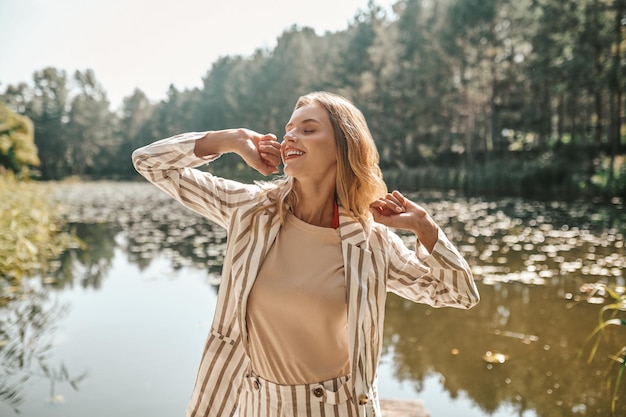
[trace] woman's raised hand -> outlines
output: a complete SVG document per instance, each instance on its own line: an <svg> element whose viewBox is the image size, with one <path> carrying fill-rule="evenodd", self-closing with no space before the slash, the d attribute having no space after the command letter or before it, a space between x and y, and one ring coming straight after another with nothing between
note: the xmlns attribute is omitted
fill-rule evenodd
<svg viewBox="0 0 626 417"><path fill-rule="evenodd" d="M393 228L413 231L429 252L431 252L438 239L438 227L432 218L423 207L406 198L399 191L394 191L373 202L370 206L374 221Z"/></svg>
<svg viewBox="0 0 626 417"><path fill-rule="evenodd" d="M237 152L244 160L248 165L264 175L268 175L279 172L278 167L281 162L281 157L280 144L274 134L262 134L246 129L238 129L245 140L241 144L237 150Z"/></svg>
<svg viewBox="0 0 626 417"><path fill-rule="evenodd" d="M230 129L207 132L205 136L197 140L194 148L194 152L197 156L202 157L230 152L237 153L248 165L264 175L268 175L278 172L278 167L281 161L280 150L280 144L277 140L276 136L272 134L261 134L251 130L242 128L240 129Z"/></svg>

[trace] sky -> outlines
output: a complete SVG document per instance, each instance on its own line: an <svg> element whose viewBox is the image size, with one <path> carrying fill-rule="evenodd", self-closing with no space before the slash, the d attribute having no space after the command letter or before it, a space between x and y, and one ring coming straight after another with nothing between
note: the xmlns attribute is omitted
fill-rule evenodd
<svg viewBox="0 0 626 417"><path fill-rule="evenodd" d="M180 90L201 86L203 77L219 57L229 55L251 55L257 48L272 48L278 36L293 25L312 27L318 34L345 29L359 9L366 9L367 0L172 0L168 1L156 0L0 0L0 93L9 85L25 82L31 85L34 72L50 66L66 71L69 77L77 70L93 69L97 79L107 93L113 109L120 107L123 97L131 95L135 88L140 88L153 102L164 98L170 83ZM376 4L389 8L394 0L377 0Z"/></svg>

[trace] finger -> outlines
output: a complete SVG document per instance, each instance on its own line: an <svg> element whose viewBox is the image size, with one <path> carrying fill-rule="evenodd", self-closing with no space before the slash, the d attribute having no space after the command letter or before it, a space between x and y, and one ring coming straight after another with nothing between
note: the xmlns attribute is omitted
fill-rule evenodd
<svg viewBox="0 0 626 417"><path fill-rule="evenodd" d="M277 142L277 139L276 135L269 133L271 134L266 134L261 136L259 140L261 142L273 142L271 141Z"/></svg>
<svg viewBox="0 0 626 417"><path fill-rule="evenodd" d="M396 201L388 195L377 200L373 203L371 204L375 204L381 208L388 208L396 206L399 206L398 202Z"/></svg>
<svg viewBox="0 0 626 417"><path fill-rule="evenodd" d="M382 224L386 226L391 226L391 221L393 218L388 215L383 214L379 209L374 208L370 208L371 214L372 212L372 217L375 222L378 223Z"/></svg>
<svg viewBox="0 0 626 417"><path fill-rule="evenodd" d="M403 197L399 192L395 191L392 193L390 193L385 196L385 199L390 202L400 207L404 207L405 203L405 201Z"/></svg>
<svg viewBox="0 0 626 417"><path fill-rule="evenodd" d="M370 208L378 210L382 210L386 205L385 201L382 199L378 199L370 204Z"/></svg>
<svg viewBox="0 0 626 417"><path fill-rule="evenodd" d="M405 206L407 204L407 200L399 191L395 190L392 193L392 194L400 203L400 204Z"/></svg>
<svg viewBox="0 0 626 417"><path fill-rule="evenodd" d="M394 215L399 213L394 206L390 205L386 200L380 199L370 205L370 208L374 210L381 216L389 216Z"/></svg>
<svg viewBox="0 0 626 417"><path fill-rule="evenodd" d="M395 212L399 213L404 211L405 207L399 200L390 194L387 194L382 200L383 203L386 208L394 212Z"/></svg>
<svg viewBox="0 0 626 417"><path fill-rule="evenodd" d="M274 154L280 157L280 146L281 145L276 142L264 141L265 142L261 142L258 146L259 151L262 152Z"/></svg>

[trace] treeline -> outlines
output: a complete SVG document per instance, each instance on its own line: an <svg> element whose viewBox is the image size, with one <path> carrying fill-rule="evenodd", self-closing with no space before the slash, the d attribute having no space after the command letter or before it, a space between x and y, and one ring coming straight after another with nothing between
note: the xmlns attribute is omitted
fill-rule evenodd
<svg viewBox="0 0 626 417"><path fill-rule="evenodd" d="M121 109L112 112L105 90L90 70L76 72L71 78L60 69L48 68L35 72L32 82L8 86L0 98L34 122L42 179L56 179L71 175L95 178L129 178L135 175L129 160L133 148L178 132L242 126L280 136L298 96L313 90L329 90L348 96L365 113L381 154L381 163L389 183L404 188L443 187L479 192L529 194L540 192L579 195L583 193L608 196L626 195L624 91L626 58L626 0L398 0L390 14L371 1L367 9L358 12L346 30L319 35L309 28L293 27L282 34L273 49L260 49L250 56L225 56L215 62L203 78L203 87L181 92L171 85L165 100L152 104L139 89L125 98ZM234 159L225 158L219 169L235 169Z"/></svg>

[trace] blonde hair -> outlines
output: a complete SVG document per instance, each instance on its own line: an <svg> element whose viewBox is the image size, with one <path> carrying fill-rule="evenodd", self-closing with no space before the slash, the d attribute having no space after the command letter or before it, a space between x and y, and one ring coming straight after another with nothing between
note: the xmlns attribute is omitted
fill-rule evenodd
<svg viewBox="0 0 626 417"><path fill-rule="evenodd" d="M347 99L339 95L326 92L313 92L299 98L293 111L315 102L320 104L327 110L334 133L337 151L336 198L339 204L345 209L356 219L365 224L370 215L369 206L374 201L387 193L387 188L382 178L382 173L379 167L379 155L374 141L363 114ZM287 176L272 182L272 187L266 189L267 194L276 205L277 213L283 222L288 211L292 211L297 203L297 196L294 189L295 178Z"/></svg>

